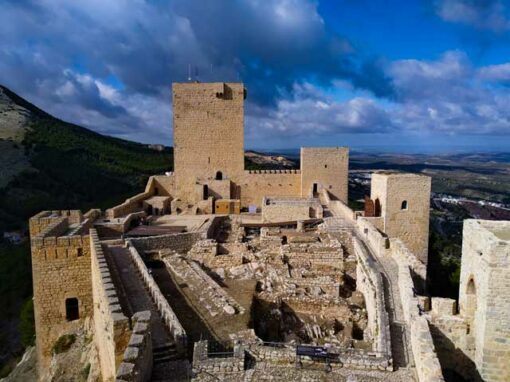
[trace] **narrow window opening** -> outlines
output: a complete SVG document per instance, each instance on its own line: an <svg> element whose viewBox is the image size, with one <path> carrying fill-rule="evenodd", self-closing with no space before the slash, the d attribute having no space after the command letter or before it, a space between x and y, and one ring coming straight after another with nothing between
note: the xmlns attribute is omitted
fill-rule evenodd
<svg viewBox="0 0 510 382"><path fill-rule="evenodd" d="M79 303L77 298L69 298L65 300L66 316L66 320L68 321L72 321L80 319L79 318Z"/></svg>
<svg viewBox="0 0 510 382"><path fill-rule="evenodd" d="M407 200L403 200L405 201L402 201L401 206L401 210L407 210L408 208L408 204Z"/></svg>
<svg viewBox="0 0 510 382"><path fill-rule="evenodd" d="M207 200L209 195L207 194L209 194L208 189L208 185L203 185L203 200Z"/></svg>
<svg viewBox="0 0 510 382"><path fill-rule="evenodd" d="M313 183L313 190L312 192L314 196L318 193L318 185L317 183Z"/></svg>
<svg viewBox="0 0 510 382"><path fill-rule="evenodd" d="M78 248L77 251L77 257L79 257L83 256L83 248Z"/></svg>
<svg viewBox="0 0 510 382"><path fill-rule="evenodd" d="M325 164L324 167L327 168L327 164Z"/></svg>
<svg viewBox="0 0 510 382"><path fill-rule="evenodd" d="M215 179L218 180L222 180L223 178L222 172L221 171L217 171L216 174Z"/></svg>

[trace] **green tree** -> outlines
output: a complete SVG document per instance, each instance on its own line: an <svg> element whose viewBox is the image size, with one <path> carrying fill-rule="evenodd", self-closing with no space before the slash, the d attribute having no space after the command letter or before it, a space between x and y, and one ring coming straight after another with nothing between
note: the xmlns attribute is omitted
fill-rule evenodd
<svg viewBox="0 0 510 382"><path fill-rule="evenodd" d="M24 303L20 312L19 333L20 331L21 341L22 345L26 347L34 345L35 335L34 308L32 297Z"/></svg>

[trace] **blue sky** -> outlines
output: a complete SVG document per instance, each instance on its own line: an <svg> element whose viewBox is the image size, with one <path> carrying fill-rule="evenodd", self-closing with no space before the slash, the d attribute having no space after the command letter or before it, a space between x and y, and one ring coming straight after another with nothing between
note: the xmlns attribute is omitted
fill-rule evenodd
<svg viewBox="0 0 510 382"><path fill-rule="evenodd" d="M172 119L170 86L173 81L186 81L190 64L193 76L203 81L244 81L248 90L245 124L245 147L263 149L294 148L303 145L348 145L355 149L413 152L482 151L510 151L510 3L498 0L416 0L412 1L340 0L332 1L296 0L172 0L110 0L67 1L61 0L0 0L0 82L57 117L85 126L102 133L143 142L172 144Z"/></svg>

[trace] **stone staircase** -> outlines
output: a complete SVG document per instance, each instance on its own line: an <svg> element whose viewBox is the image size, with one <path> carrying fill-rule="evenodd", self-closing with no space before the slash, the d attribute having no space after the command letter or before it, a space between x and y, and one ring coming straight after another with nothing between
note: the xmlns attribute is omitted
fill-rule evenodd
<svg viewBox="0 0 510 382"><path fill-rule="evenodd" d="M155 347L153 350L153 364L158 364L166 362L178 360L180 357L177 350L175 343L168 343L163 345Z"/></svg>

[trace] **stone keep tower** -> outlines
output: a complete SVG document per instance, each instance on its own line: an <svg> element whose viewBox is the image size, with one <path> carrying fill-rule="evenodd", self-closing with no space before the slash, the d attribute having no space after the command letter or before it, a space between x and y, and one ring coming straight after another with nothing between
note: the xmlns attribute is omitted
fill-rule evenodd
<svg viewBox="0 0 510 382"><path fill-rule="evenodd" d="M427 264L428 250L431 178L427 176L407 173L389 172L377 172L372 174L371 191L371 196L375 209L375 216L382 217L382 230L391 238L400 238L412 253L425 264Z"/></svg>
<svg viewBox="0 0 510 382"><path fill-rule="evenodd" d="M483 380L488 382L505 381L510 381L510 229L510 222L503 221L464 220L459 300L460 313L466 320L469 326L469 335L474 341L475 354L473 360Z"/></svg>
<svg viewBox="0 0 510 382"><path fill-rule="evenodd" d="M304 146L301 150L300 163L301 161L301 197L308 197L319 194L322 189L326 189L333 199L338 199L344 203L348 203L348 175L349 149L346 147L335 147L327 148L321 147L313 148Z"/></svg>
<svg viewBox="0 0 510 382"><path fill-rule="evenodd" d="M245 89L242 83L174 83L172 88L173 94L174 167L177 189L180 193L179 197L194 193L194 185L197 180L206 179L218 179L233 178L240 175L244 172L244 109Z"/></svg>

